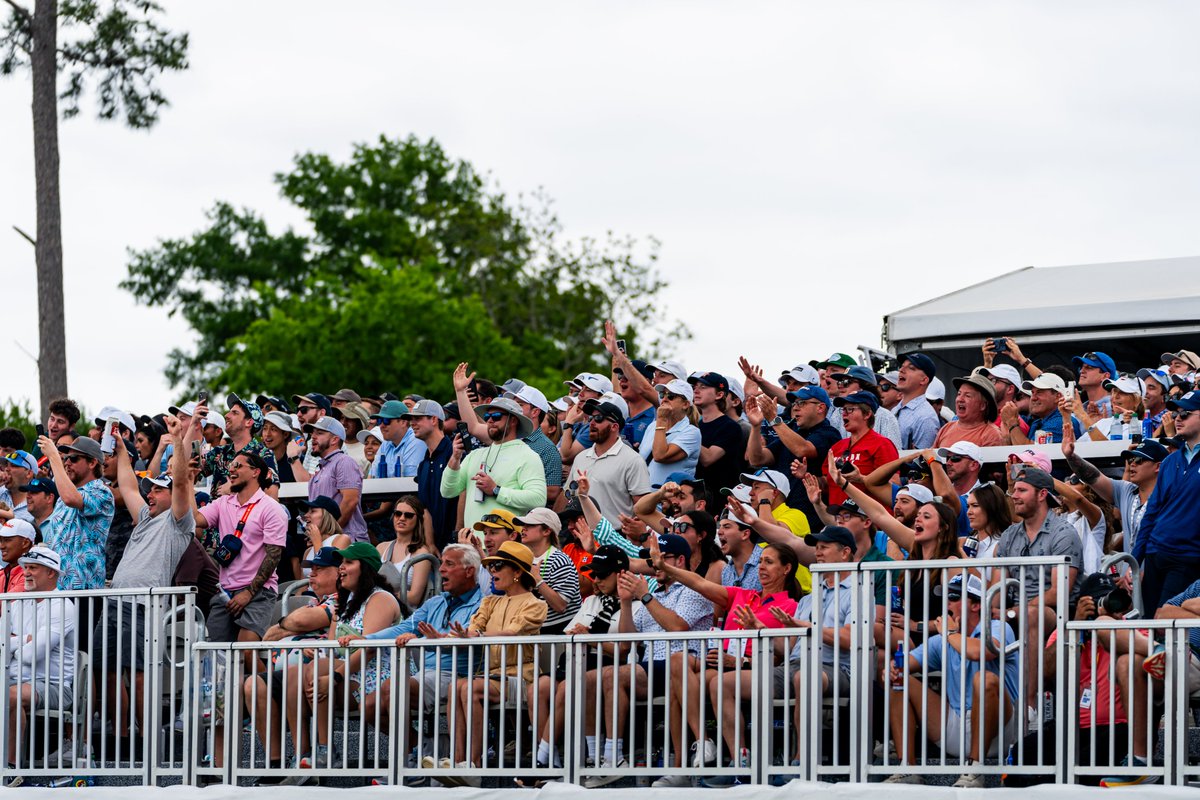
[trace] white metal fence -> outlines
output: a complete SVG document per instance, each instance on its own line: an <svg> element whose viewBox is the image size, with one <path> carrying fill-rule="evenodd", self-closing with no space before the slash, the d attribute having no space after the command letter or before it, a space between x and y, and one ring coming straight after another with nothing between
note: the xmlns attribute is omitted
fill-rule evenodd
<svg viewBox="0 0 1200 800"><path fill-rule="evenodd" d="M1101 777L1151 775L1171 785L1200 779L1190 695L1200 687L1200 664L1188 643L1200 620L1071 620L1070 591L1062 558L813 565L812 627L648 634L418 639L401 648L389 641L226 643L205 642L192 594L184 590L71 592L0 596L5 695L37 694L29 715L10 702L0 707L0 727L14 751L0 772L39 781L79 775L129 783L315 781L337 786L428 781L506 786L554 780L597 786L617 783L722 786L735 782L761 784L796 778L868 781L909 773L940 781L964 772L1044 782L1096 781ZM59 622L20 636L40 600ZM44 659L50 668L27 674L11 666L25 654ZM58 660L44 633L69 629ZM1120 765L1126 753L1144 757L1145 764Z"/></svg>

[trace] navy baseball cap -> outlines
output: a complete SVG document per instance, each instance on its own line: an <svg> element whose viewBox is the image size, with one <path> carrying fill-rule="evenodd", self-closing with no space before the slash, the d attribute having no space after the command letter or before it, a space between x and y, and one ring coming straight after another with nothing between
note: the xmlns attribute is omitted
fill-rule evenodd
<svg viewBox="0 0 1200 800"><path fill-rule="evenodd" d="M1200 391L1193 390L1188 392L1177 399L1167 400L1166 407L1173 411L1193 411L1200 410Z"/></svg>
<svg viewBox="0 0 1200 800"><path fill-rule="evenodd" d="M297 503L298 506L306 510L314 508L318 508L330 514L334 515L335 519L341 517L341 510L338 504L330 497L321 495L311 500L302 500Z"/></svg>
<svg viewBox="0 0 1200 800"><path fill-rule="evenodd" d="M292 399L296 403L298 408L302 401L306 400L320 408L328 414L333 409L330 401L324 394L313 392L303 395L293 395Z"/></svg>
<svg viewBox="0 0 1200 800"><path fill-rule="evenodd" d="M1127 460L1131 458L1138 457L1146 459L1157 463L1161 463L1169 453L1168 449L1162 444L1152 439L1147 439L1140 443L1137 447L1126 450L1121 453L1122 460Z"/></svg>
<svg viewBox="0 0 1200 800"><path fill-rule="evenodd" d="M1109 373L1111 376L1115 376L1119 373L1113 359L1105 353L1097 351L1095 352L1088 352L1082 355L1072 358L1072 362L1077 372L1081 366L1088 365L1102 370Z"/></svg>
<svg viewBox="0 0 1200 800"><path fill-rule="evenodd" d="M808 400L817 400L823 403L828 407L831 403L828 393L820 386L815 384L802 387L798 390L792 392L788 392L786 396L791 403L802 402Z"/></svg>
<svg viewBox="0 0 1200 800"><path fill-rule="evenodd" d="M853 534L843 526L832 525L824 527L820 532L807 534L805 538L805 544L811 547L820 542L832 542L850 548L852 552L856 550L856 544Z"/></svg>
<svg viewBox="0 0 1200 800"><path fill-rule="evenodd" d="M252 430L257 431L263 427L264 418L260 406L256 403L242 399L236 393L230 393L226 399L226 406L230 409L240 405L252 422Z"/></svg>
<svg viewBox="0 0 1200 800"><path fill-rule="evenodd" d="M263 395L258 395L255 399L256 404L261 407L269 404L273 406L284 413L291 414L292 410L288 403L282 397Z"/></svg>
<svg viewBox="0 0 1200 800"><path fill-rule="evenodd" d="M842 371L833 373L829 377L836 378L845 376L869 385L876 386L878 382L876 375L870 368L860 365L856 365Z"/></svg>
<svg viewBox="0 0 1200 800"><path fill-rule="evenodd" d="M327 546L321 548L315 552L311 558L303 561L302 565L308 567L337 567L341 565L343 558L337 548Z"/></svg>
<svg viewBox="0 0 1200 800"><path fill-rule="evenodd" d="M52 494L58 498L59 493L55 482L51 479L39 477L31 480L26 484L19 487L18 490L26 493L37 492Z"/></svg>
<svg viewBox="0 0 1200 800"><path fill-rule="evenodd" d="M681 536L674 534L657 534L657 540L659 548L662 554L667 555L690 557L691 553L691 548L687 540ZM639 558L648 559L650 556L650 550L644 547L639 554Z"/></svg>
<svg viewBox="0 0 1200 800"><path fill-rule="evenodd" d="M713 372L706 372L693 377L689 377L687 382L694 385L698 383L708 386L720 391L729 391L729 382L723 375Z"/></svg>
<svg viewBox="0 0 1200 800"><path fill-rule="evenodd" d="M833 402L835 406L840 408L848 404L867 405L874 411L878 410L879 406L878 400L873 393L863 391L852 393L846 396L835 398Z"/></svg>
<svg viewBox="0 0 1200 800"><path fill-rule="evenodd" d="M903 365L907 361L933 379L936 375L936 367L932 359L923 353L919 352L913 352L902 355L899 361L899 365Z"/></svg>

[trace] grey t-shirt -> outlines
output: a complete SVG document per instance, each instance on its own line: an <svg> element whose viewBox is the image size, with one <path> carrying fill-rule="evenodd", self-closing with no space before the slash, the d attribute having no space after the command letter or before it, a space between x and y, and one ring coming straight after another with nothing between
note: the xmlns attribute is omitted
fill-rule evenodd
<svg viewBox="0 0 1200 800"><path fill-rule="evenodd" d="M190 511L186 511L182 519L175 519L170 508L151 518L148 507L143 507L112 579L112 588L155 588L170 585L178 563L194 534L195 521Z"/></svg>
<svg viewBox="0 0 1200 800"><path fill-rule="evenodd" d="M1011 557L1064 555L1068 557L1068 566L1083 571L1082 545L1076 529L1061 516L1052 510L1046 517L1034 540L1030 543L1023 522L1019 520L1004 531L994 553L996 558ZM1050 588L1052 568L1026 567L1025 572L1025 586L1029 595L1039 595ZM1079 575L1070 588L1070 599L1074 601L1078 597ZM1017 570L1011 569L1012 577L1019 577ZM1039 582L1039 574L1045 579Z"/></svg>
<svg viewBox="0 0 1200 800"><path fill-rule="evenodd" d="M1132 483L1127 481L1114 479L1111 483L1113 492L1114 504L1118 507L1123 530L1123 552L1132 553L1140 525L1148 504L1142 503L1138 488Z"/></svg>

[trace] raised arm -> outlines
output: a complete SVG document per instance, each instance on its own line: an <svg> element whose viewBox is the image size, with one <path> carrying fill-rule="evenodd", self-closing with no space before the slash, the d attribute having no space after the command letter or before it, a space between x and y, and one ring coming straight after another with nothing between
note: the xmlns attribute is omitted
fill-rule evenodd
<svg viewBox="0 0 1200 800"><path fill-rule="evenodd" d="M171 497L172 495L171 512L174 519L179 520L189 513L194 493L189 474L188 455L192 443L199 434L199 417L193 416L190 423L184 427L176 418L168 416L164 418L172 440L177 443L169 464L172 481Z"/></svg>
<svg viewBox="0 0 1200 800"><path fill-rule="evenodd" d="M141 511L146 505L138 487L138 479L129 458L121 446L110 458L116 459L117 469L117 486L127 510L135 522L139 519ZM174 508L174 489L172 493Z"/></svg>
<svg viewBox="0 0 1200 800"><path fill-rule="evenodd" d="M912 551L915 541L915 532L895 518L886 507L848 481L835 470L831 470L831 477L848 496L853 499L875 524L882 531L905 551Z"/></svg>
<svg viewBox="0 0 1200 800"><path fill-rule="evenodd" d="M670 564L663 558L658 545L657 537L651 537L649 541L650 561L654 568L661 571L675 581L699 593L714 604L714 610L719 614L723 613L729 604L729 597L727 589L722 584L712 582L689 569L682 569L677 566Z"/></svg>
<svg viewBox="0 0 1200 800"><path fill-rule="evenodd" d="M1063 435L1061 445L1063 455L1073 473L1087 485L1092 487L1101 498L1107 502L1114 503L1114 490L1112 479L1105 475L1097 468L1089 462L1081 458L1076 452L1076 440L1073 427L1070 423L1069 417L1064 415Z"/></svg>

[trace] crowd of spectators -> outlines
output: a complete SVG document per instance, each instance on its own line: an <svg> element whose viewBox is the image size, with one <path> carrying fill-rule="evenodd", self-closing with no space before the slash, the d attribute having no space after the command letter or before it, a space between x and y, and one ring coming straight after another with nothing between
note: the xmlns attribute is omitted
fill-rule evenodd
<svg viewBox="0 0 1200 800"><path fill-rule="evenodd" d="M735 697L749 672L717 670L714 658L736 667L748 654L728 642L704 660L694 644L653 636L687 630L808 627L818 620L837 638L851 620L836 571L815 583L810 564L1065 555L1071 613L1096 614L1096 575L1106 554L1128 552L1139 564L1147 614L1200 616L1200 481L1200 393L1194 386L1200 358L1185 349L1122 372L1105 352L1083 352L1069 365L1035 365L1012 338L988 339L971 374L940 377L933 359L921 352L903 354L886 370L838 353L784 370L774 379L745 357L733 372L689 371L676 360L631 360L607 324L603 340L611 371L575 375L556 400L518 378L489 382L462 363L451 377L454 398L305 389L292 397L227 395L220 414L206 395L148 416L110 407L86 422L71 399L52 403L43 434L31 443L17 429L0 429L0 592L195 585L211 639L229 643L298 638L411 640L592 632L642 633L648 646L591 662L583 682L589 732L598 692L604 738L586 736L589 759L617 769L626 761L621 736L633 694L662 690L673 717L673 766L715 762L748 765ZM325 721L330 694L316 687L352 680L352 703L373 714L399 689L433 710L438 699L460 709L453 756L427 766L471 768L485 746L483 703L526 692L536 744L530 764L551 765L561 744L563 715L548 713L558 699L527 644L492 647L492 676L466 676L454 649L430 650L413 676L397 676L351 647L344 660L286 664L294 698L244 688L248 711L264 719L274 701L284 702L301 767L333 763L327 725L308 743L308 714ZM996 715L1013 731L1040 724L1036 682L1019 698L1014 670L1035 674L1045 642L1001 670L984 656L1012 640L1013 628L980 612L993 569L955 578L944 601L937 575L921 574L898 597L902 614L881 594L870 613L908 646L909 669L894 664L888 679L913 685L891 698L896 738L913 731L925 688L916 676L926 664L971 687L945 724L997 734ZM9 675L33 675L72 655L61 648L66 624L131 643L146 627L130 605L102 616L43 604L24 612L22 625L48 625L42 650L12 644ZM1059 602L1057 569L1025 572L1026 630L1049 634ZM1121 440L1123 472L1108 474L1076 453L1079 440ZM279 620L279 585L306 578L312 602ZM411 477L416 489L395 499L372 498L363 480ZM698 721L700 698L708 697L724 721L724 742L711 741ZM823 667L822 686L849 687L849 646ZM1161 675L1162 654L1151 639L1123 653ZM56 700L34 691L9 698L12 719ZM281 503L281 485L307 484L305 498ZM1147 699L1122 684L1121 702L1144 709ZM109 674L114 701L128 703L121 675ZM933 739L958 739L957 728L927 730ZM273 764L282 758L281 741L266 743ZM667 775L658 785L689 785L687 776ZM1059 445L1059 464L1034 445ZM969 767L958 785L983 785ZM1146 753L1133 751L1124 764L1145 764ZM124 666L138 677L145 666L135 658ZM974 743L965 763L986 756ZM983 448L1015 448L989 459ZM933 635L951 642L946 658Z"/></svg>

